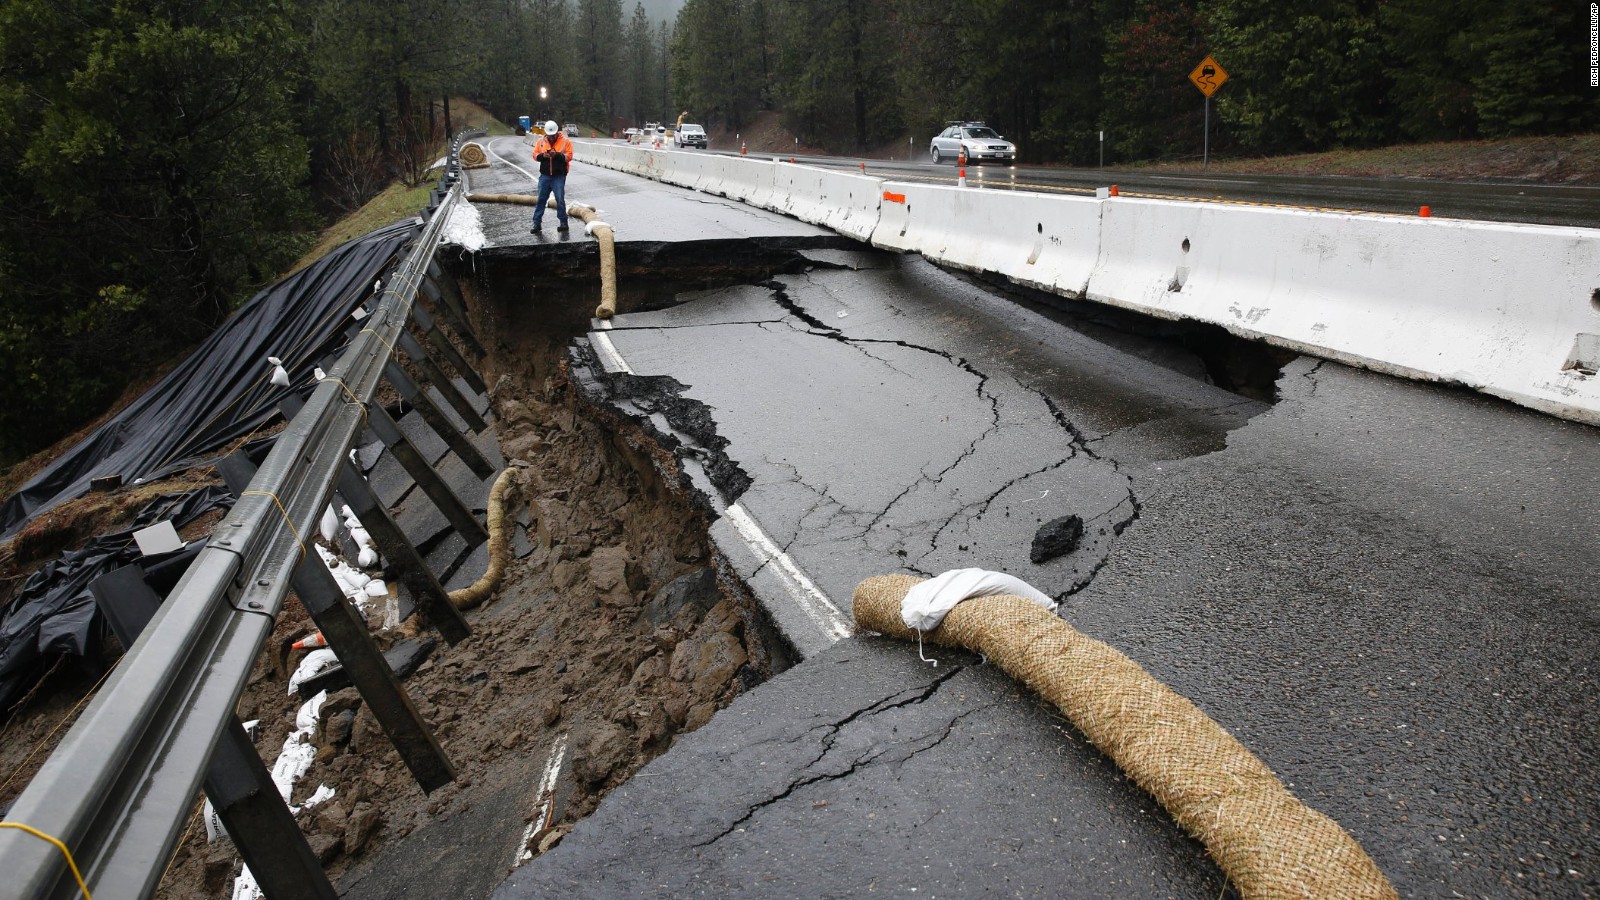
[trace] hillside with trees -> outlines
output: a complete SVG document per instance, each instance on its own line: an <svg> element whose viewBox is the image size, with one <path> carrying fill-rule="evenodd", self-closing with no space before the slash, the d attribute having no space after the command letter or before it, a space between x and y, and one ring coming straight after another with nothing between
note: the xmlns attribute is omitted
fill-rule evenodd
<svg viewBox="0 0 1600 900"><path fill-rule="evenodd" d="M523 113L597 123L665 108L667 28L621 0L198 0L0 0L0 153L10 170L0 182L0 378L8 398L0 408L0 465L9 465L99 414L120 391L208 333L244 298L286 271L330 220L359 207L395 180L416 185L454 127L447 97L472 96L504 120Z"/></svg>
<svg viewBox="0 0 1600 900"><path fill-rule="evenodd" d="M1019 144L1024 161L1090 164L1097 160L1099 131L1106 131L1107 158L1125 162L1199 154L1204 100L1186 76L1209 53L1232 75L1212 101L1212 147L1226 153L1259 155L1418 141L1574 133L1600 128L1600 98L1587 84L1587 5L1540 0L1511 4L1472 0L1445 4L1420 0L1200 0L1196 2L1007 0L688 0L677 18L672 64L674 98L704 121L736 127L760 109L776 110L802 142L839 151L862 151L910 135L922 143L948 119L985 119Z"/></svg>

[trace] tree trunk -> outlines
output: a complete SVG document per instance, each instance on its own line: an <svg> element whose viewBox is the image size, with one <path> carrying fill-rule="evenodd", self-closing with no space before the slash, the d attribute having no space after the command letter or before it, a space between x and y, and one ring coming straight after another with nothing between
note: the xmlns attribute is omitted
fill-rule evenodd
<svg viewBox="0 0 1600 900"><path fill-rule="evenodd" d="M863 30L859 5L852 0L847 7L850 18L852 45L851 49L855 142L858 151L865 151L867 146L867 103L866 88L863 82L865 75L865 66L862 56Z"/></svg>
<svg viewBox="0 0 1600 900"><path fill-rule="evenodd" d="M453 137L454 133L450 105L450 96L446 91L443 97L444 136L447 141Z"/></svg>

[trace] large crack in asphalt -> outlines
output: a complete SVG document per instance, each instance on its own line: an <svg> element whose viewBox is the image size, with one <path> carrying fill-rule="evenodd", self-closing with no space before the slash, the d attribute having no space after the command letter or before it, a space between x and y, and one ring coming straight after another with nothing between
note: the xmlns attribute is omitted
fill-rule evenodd
<svg viewBox="0 0 1600 900"><path fill-rule="evenodd" d="M795 522L793 531L778 543L786 554L810 532L827 530L842 518L848 530L831 539L862 541L897 558L904 570L931 577L929 559L953 548L941 547L958 522L982 519L1009 491L1079 460L1092 465L1105 465L1123 480L1121 490L1105 499L1108 505L1080 512L1086 527L1106 536L1087 545L1069 580L1052 591L1060 600L1086 588L1109 558L1110 542L1137 521L1143 511L1131 477L1111 458L1101 456L1094 445L1112 435L1085 432L1046 392L1010 378L1007 382L1038 400L1065 437L1066 455L1010 477L983 496L963 503L946 514L923 522L894 523L894 510L921 489L937 489L1007 427L1000 393L991 389L991 376L968 359L948 351L902 339L853 336L824 321L791 294L792 279L800 278L833 297L830 287L807 271L759 281L783 315L774 321L756 314L749 323L768 332L783 328L845 345L907 379L915 377L869 347L885 345L934 356L972 377L975 397L988 408L988 421L955 457L932 472L925 466L881 507L857 509L808 482L796 466L762 457L772 467L789 469L791 483L812 494L815 498ZM682 394L688 387L667 376L605 375L615 400L625 402L644 413L645 426L670 452L695 457L726 502L738 500L755 482L745 469L726 455L728 441L718 434L713 409ZM650 413L657 413L690 442L649 425ZM688 328L737 323L671 326Z"/></svg>
<svg viewBox="0 0 1600 900"><path fill-rule="evenodd" d="M898 503L924 484L936 486L976 453L983 442L999 432L1002 427L999 396L987 390L989 375L977 369L967 359L940 349L896 339L867 338L851 336L815 317L792 298L785 283L776 279L763 283L771 290L774 301L792 316L808 326L805 332L847 345L869 357L884 363L905 377L911 377L880 357L867 353L861 344L881 344L895 346L940 357L976 379L974 390L979 400L988 402L991 422L955 459L936 473L930 475L925 469L919 470L919 478L907 485L881 509L875 512L853 537L861 539L870 534L893 510ZM936 544L938 536L951 520L947 520L930 540L930 554ZM904 558L909 557L902 546L896 553ZM1043 470L1064 464L1070 456ZM802 277L815 284L809 273L803 273ZM989 498L990 503L1004 487ZM826 285L818 285L822 290L827 291ZM961 514L959 509L950 519ZM1035 472L1018 478L1040 473Z"/></svg>
<svg viewBox="0 0 1600 900"><path fill-rule="evenodd" d="M1114 536L1119 536L1141 516L1143 509L1131 482L1115 459L1105 458L1095 451L1093 444L1111 436L1111 432L1091 436L1074 423L1049 395L1038 389L1018 382L1019 386L1035 396L1045 405L1057 426L1066 434L1073 453L1048 465L1010 478L981 501L964 505L951 513L927 539L928 550L913 558L902 544L894 549L906 568L928 578L932 573L921 568L921 562L938 551L939 540L957 519L981 517L999 497L1022 482L1061 468L1082 453L1086 458L1107 463L1126 480L1126 495L1106 513L1084 517L1087 525L1106 518ZM854 536L863 539L883 521L898 503L923 484L936 485L978 451L980 444L1001 430L999 396L985 390L990 378L964 358L939 349L900 340L854 337L816 318L792 299L781 280L765 283L773 290L775 301L809 327L807 332L861 349L857 344L889 344L936 355L977 378L976 392L990 403L991 423L955 460L932 477L922 470L920 478L905 487ZM1059 601L1086 588L1110 557L1107 547L1087 573L1055 594ZM1117 511L1125 509L1126 515L1117 516Z"/></svg>
<svg viewBox="0 0 1600 900"><path fill-rule="evenodd" d="M689 387L669 376L643 376L631 374L604 375L591 346L584 342L576 342L569 351L574 370L588 372L606 381L611 401L630 404L644 415L631 417L664 449L670 452L695 457L720 495L729 503L735 502L753 483L752 477L726 454L728 440L719 434L711 408L702 402L683 395ZM661 431L651 419L650 414L660 414L672 431ZM588 393L589 387L582 378L578 385L581 392ZM593 403L601 398L587 397Z"/></svg>
<svg viewBox="0 0 1600 900"><path fill-rule="evenodd" d="M715 835L691 845L697 849L712 845L738 830L763 810L788 798L798 791L820 782L846 779L866 767L881 763L897 767L945 741L963 719L995 704L991 703L967 708L918 735L900 738L895 743L885 745L874 743L852 752L823 771L813 771L833 754L841 735L853 724L863 719L927 702L950 680L965 670L966 666L955 665L925 686L898 691L854 711L837 721L815 725L800 734L784 740L791 742L805 739L820 732L820 750L814 757L794 770L794 776L784 788L768 797L749 806L746 811Z"/></svg>

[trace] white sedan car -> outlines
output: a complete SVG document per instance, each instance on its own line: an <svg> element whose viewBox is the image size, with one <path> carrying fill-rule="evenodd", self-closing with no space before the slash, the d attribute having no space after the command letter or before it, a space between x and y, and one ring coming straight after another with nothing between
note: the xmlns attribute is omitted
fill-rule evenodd
<svg viewBox="0 0 1600 900"><path fill-rule="evenodd" d="M969 122L965 123L952 123L930 141L930 160L936 164L946 160L959 160L961 151L965 147L967 161L975 164L985 161L1015 162L1017 148L984 123Z"/></svg>

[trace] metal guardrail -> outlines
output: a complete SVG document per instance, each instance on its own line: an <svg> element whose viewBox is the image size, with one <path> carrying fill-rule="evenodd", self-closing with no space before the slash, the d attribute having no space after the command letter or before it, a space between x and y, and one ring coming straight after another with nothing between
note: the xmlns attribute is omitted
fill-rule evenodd
<svg viewBox="0 0 1600 900"><path fill-rule="evenodd" d="M94 699L5 817L63 842L96 897L145 897L157 888L222 734L234 721L235 709L305 554L316 555L309 543L354 441L364 429L369 404L405 326L451 210L461 197L460 183L448 184L407 258L394 271L373 314L277 441L246 490ZM66 897L80 895L66 856L53 844L16 828L0 828L0 893L7 897Z"/></svg>

